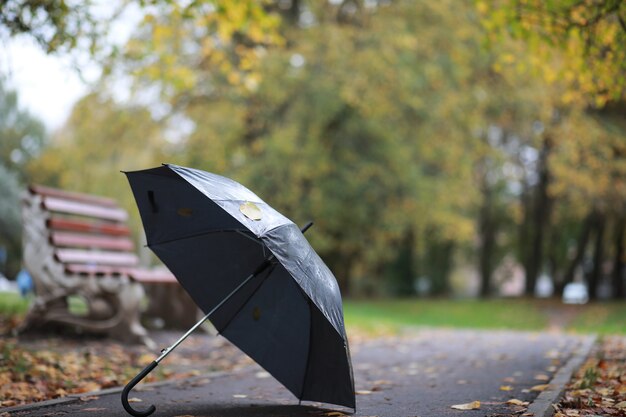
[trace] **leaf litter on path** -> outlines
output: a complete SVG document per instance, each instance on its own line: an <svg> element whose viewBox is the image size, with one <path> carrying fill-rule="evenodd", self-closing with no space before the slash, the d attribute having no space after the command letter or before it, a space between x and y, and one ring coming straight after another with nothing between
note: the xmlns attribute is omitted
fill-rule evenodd
<svg viewBox="0 0 626 417"><path fill-rule="evenodd" d="M626 336L608 336L598 342L583 365L575 374L567 386L562 399L555 407L555 417L593 416L597 415L626 417Z"/></svg>

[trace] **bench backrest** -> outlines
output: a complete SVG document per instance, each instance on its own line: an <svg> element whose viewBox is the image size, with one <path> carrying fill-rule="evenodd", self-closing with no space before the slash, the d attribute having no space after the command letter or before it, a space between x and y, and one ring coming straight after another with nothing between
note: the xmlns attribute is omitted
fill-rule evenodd
<svg viewBox="0 0 626 417"><path fill-rule="evenodd" d="M128 215L113 199L34 185L29 187L30 196L40 196L41 208L47 215L46 222L49 244L54 247L54 256L57 261L63 263L66 271L73 274L98 275L111 275L123 274L137 266L139 262L127 223Z"/></svg>

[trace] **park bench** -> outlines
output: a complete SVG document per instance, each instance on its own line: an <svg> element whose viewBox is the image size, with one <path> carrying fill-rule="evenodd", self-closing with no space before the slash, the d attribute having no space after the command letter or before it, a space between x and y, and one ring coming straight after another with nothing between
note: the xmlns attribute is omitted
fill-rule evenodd
<svg viewBox="0 0 626 417"><path fill-rule="evenodd" d="M22 328L51 323L70 325L89 332L105 333L121 340L151 344L145 328L140 323L140 307L145 294L144 287L153 288L168 286L159 300L149 300L150 305L156 305L155 311L166 311L170 319L181 319L184 325L195 322L197 310L175 278L166 268L152 269L141 267L127 222L129 214L112 199L40 186L31 185L23 197L22 212L24 229L23 240L23 253L24 265L33 278L36 296ZM78 314L70 308L70 297L80 297L87 307L87 311Z"/></svg>

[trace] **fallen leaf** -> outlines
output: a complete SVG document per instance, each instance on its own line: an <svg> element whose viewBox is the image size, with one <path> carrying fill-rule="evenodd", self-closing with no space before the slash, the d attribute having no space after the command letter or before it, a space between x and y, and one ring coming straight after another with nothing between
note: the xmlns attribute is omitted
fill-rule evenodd
<svg viewBox="0 0 626 417"><path fill-rule="evenodd" d="M243 394L235 394L234 393L233 398L247 398L247 395Z"/></svg>
<svg viewBox="0 0 626 417"><path fill-rule="evenodd" d="M502 391L512 391L513 389L513 387L509 385L503 385L502 387L501 385L499 389Z"/></svg>
<svg viewBox="0 0 626 417"><path fill-rule="evenodd" d="M372 393L372 391L368 390L357 390L355 393L355 394L360 395L368 395Z"/></svg>
<svg viewBox="0 0 626 417"><path fill-rule="evenodd" d="M143 400L139 398L133 397L129 399L128 400L129 403L143 402Z"/></svg>
<svg viewBox="0 0 626 417"><path fill-rule="evenodd" d="M522 406L528 406L529 404L529 402L520 400L518 399L511 399L506 402L506 403L511 405Z"/></svg>
<svg viewBox="0 0 626 417"><path fill-rule="evenodd" d="M551 386L548 384L543 384L539 385L536 385L530 388L530 391L541 392L549 388Z"/></svg>
<svg viewBox="0 0 626 417"><path fill-rule="evenodd" d="M480 408L480 401L474 401L470 403L453 405L451 407L452 409L463 410L475 410Z"/></svg>
<svg viewBox="0 0 626 417"><path fill-rule="evenodd" d="M271 376L268 372L262 371L255 373L256 378L261 379L269 378Z"/></svg>
<svg viewBox="0 0 626 417"><path fill-rule="evenodd" d="M540 381L549 381L550 379L551 378L547 375L543 374L538 374L534 376L534 379Z"/></svg>
<svg viewBox="0 0 626 417"><path fill-rule="evenodd" d="M189 384L192 387L198 387L203 386L211 382L211 380L207 378L203 378L198 380L197 380Z"/></svg>
<svg viewBox="0 0 626 417"><path fill-rule="evenodd" d="M614 405L616 408L625 409L626 409L626 401L622 401Z"/></svg>
<svg viewBox="0 0 626 417"><path fill-rule="evenodd" d="M87 401L91 401L99 399L99 396L81 396L80 399L80 401L87 402Z"/></svg>

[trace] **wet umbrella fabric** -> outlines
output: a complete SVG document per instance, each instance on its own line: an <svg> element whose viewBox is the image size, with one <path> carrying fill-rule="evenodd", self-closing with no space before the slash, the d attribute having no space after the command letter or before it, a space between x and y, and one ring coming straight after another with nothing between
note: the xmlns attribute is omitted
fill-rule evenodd
<svg viewBox="0 0 626 417"><path fill-rule="evenodd" d="M201 309L206 313L218 308L208 317L219 332L251 357L301 400L318 401L355 408L354 385L348 345L344 326L341 297L335 277L309 244L297 226L239 183L224 177L199 170L173 165L165 165L157 168L127 173L146 233L148 245L167 266Z"/></svg>

